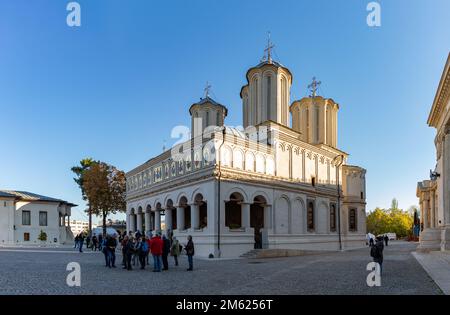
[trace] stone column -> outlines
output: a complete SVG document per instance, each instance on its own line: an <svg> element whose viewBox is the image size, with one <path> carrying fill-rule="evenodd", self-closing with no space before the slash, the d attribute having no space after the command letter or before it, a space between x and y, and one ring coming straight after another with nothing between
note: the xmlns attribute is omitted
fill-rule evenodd
<svg viewBox="0 0 450 315"><path fill-rule="evenodd" d="M165 211L165 228L166 232L170 230L170 231L173 230L172 217L172 210L171 208L167 208Z"/></svg>
<svg viewBox="0 0 450 315"><path fill-rule="evenodd" d="M185 230L185 223L184 210L186 210L182 207L178 207L177 210L177 230L180 231Z"/></svg>
<svg viewBox="0 0 450 315"><path fill-rule="evenodd" d="M241 227L242 227L246 229L250 228L250 204L248 203L241 203Z"/></svg>
<svg viewBox="0 0 450 315"><path fill-rule="evenodd" d="M137 224L136 231L138 231L142 233L143 232L142 227L142 213L138 213L137 216Z"/></svg>
<svg viewBox="0 0 450 315"><path fill-rule="evenodd" d="M192 204L191 207L191 227L193 230L198 229L199 229L199 206L196 204Z"/></svg>
<svg viewBox="0 0 450 315"><path fill-rule="evenodd" d="M272 206L270 205L266 205L264 208L264 227L265 229L269 229L272 228L271 213Z"/></svg>
<svg viewBox="0 0 450 315"><path fill-rule="evenodd" d="M130 231L135 232L136 230L135 214L130 214Z"/></svg>
<svg viewBox="0 0 450 315"><path fill-rule="evenodd" d="M430 192L430 228L434 228L436 227L435 222L435 192L436 191L432 190Z"/></svg>
<svg viewBox="0 0 450 315"><path fill-rule="evenodd" d="M126 225L127 235L131 228L130 225L131 227L131 214L127 213L126 216Z"/></svg>
<svg viewBox="0 0 450 315"><path fill-rule="evenodd" d="M450 131L447 126L446 134L444 140L442 153L443 163L443 170L441 174L442 178L443 186L443 197L444 201L443 206L443 224L444 226L441 232L441 251L450 250Z"/></svg>
<svg viewBox="0 0 450 315"><path fill-rule="evenodd" d="M67 226L70 227L70 214L67 219Z"/></svg>
<svg viewBox="0 0 450 315"><path fill-rule="evenodd" d="M161 231L161 219L160 212L161 211L157 210L155 212L155 229L157 232Z"/></svg>
<svg viewBox="0 0 450 315"><path fill-rule="evenodd" d="M151 230L151 214L149 210L148 209L145 213L145 232L147 232L143 234L145 234Z"/></svg>
<svg viewBox="0 0 450 315"><path fill-rule="evenodd" d="M423 206L423 221L424 229L427 229L429 226L429 220L428 216L429 210L429 200L428 200L426 195L424 195Z"/></svg>

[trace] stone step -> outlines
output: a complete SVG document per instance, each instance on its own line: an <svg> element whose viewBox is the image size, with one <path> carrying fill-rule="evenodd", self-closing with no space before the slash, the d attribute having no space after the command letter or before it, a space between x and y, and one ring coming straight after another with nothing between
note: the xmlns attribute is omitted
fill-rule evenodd
<svg viewBox="0 0 450 315"><path fill-rule="evenodd" d="M245 253L240 256L242 258L247 258L251 259L254 258L256 259L263 258L290 257L308 255L319 254L324 252L320 251L308 251L304 250L286 249L254 249L250 251Z"/></svg>

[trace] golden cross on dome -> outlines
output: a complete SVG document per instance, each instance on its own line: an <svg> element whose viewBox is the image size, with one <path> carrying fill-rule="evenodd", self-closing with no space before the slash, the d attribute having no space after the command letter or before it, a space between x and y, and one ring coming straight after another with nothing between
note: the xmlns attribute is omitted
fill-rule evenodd
<svg viewBox="0 0 450 315"><path fill-rule="evenodd" d="M276 46L271 43L271 34L272 33L268 32L268 39L267 46L264 51L267 53L267 59L268 63L272 63L272 57L271 55L272 49Z"/></svg>
<svg viewBox="0 0 450 315"><path fill-rule="evenodd" d="M205 98L209 98L209 93L211 89L212 86L207 82L206 83L206 87L204 89L205 95L204 93L205 97Z"/></svg>
<svg viewBox="0 0 450 315"><path fill-rule="evenodd" d="M308 87L310 90L312 94L310 95L313 97L317 96L317 91L320 84L321 86L321 81L316 81L316 77L313 77L312 80L312 82Z"/></svg>

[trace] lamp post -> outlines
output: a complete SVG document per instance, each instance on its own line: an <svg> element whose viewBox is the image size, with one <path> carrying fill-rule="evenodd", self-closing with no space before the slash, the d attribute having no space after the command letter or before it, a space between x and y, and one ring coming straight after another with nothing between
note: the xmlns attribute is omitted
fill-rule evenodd
<svg viewBox="0 0 450 315"><path fill-rule="evenodd" d="M338 227L339 247L340 251L342 251L342 244L340 214L340 194L339 173L339 169L342 165L344 160L344 157L341 153L333 158L332 163L335 164L336 170L336 175L337 195L337 211Z"/></svg>
<svg viewBox="0 0 450 315"><path fill-rule="evenodd" d="M217 227L218 231L217 247L218 251L218 258L222 257L221 256L220 242L221 220L221 167L221 150L225 142L226 131L226 127L224 126L223 125L222 132L222 142L218 150L218 156L216 156L216 162L218 157L219 158L218 169L218 190L217 194L218 210L218 223Z"/></svg>

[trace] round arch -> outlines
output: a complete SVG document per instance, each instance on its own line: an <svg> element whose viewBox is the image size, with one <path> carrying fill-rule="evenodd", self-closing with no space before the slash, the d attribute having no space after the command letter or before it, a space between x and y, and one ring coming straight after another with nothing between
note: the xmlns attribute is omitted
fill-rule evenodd
<svg viewBox="0 0 450 315"><path fill-rule="evenodd" d="M243 189L239 187L235 186L233 187L227 191L226 195L225 193L226 200L229 200L230 196L234 193L239 193L243 198L243 202L249 202L248 196L247 195Z"/></svg>

